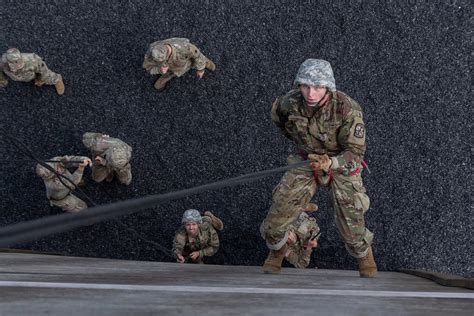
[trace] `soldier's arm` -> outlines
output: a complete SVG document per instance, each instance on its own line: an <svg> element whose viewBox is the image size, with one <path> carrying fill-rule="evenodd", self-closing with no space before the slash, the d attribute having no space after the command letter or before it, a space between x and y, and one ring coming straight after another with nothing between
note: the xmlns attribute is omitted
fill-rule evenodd
<svg viewBox="0 0 474 316"><path fill-rule="evenodd" d="M337 169L346 166L352 165L356 163L360 163L364 155L366 147L366 135L365 124L364 124L362 111L360 107L355 101L351 101L351 106L344 112L346 112L343 118L343 123L338 134L338 142L341 146L343 150L340 154L332 158L332 169Z"/></svg>
<svg viewBox="0 0 474 316"><path fill-rule="evenodd" d="M174 239L173 240L173 246L172 251L176 256L180 255L183 256L183 252L185 247L186 241L186 237L183 233L178 231L175 235Z"/></svg>
<svg viewBox="0 0 474 316"><path fill-rule="evenodd" d="M75 184L77 185L81 181L84 169L84 168L83 166L82 168L80 163L75 162L70 164L69 165L69 166L74 167L78 167L72 175L71 180ZM67 163L67 162L72 161L82 161L86 160L90 161L90 158L83 156L62 156L60 160Z"/></svg>
<svg viewBox="0 0 474 316"><path fill-rule="evenodd" d="M271 111L271 119L274 124L281 130L285 137L291 139L291 137L286 130L285 125L285 124L288 120L287 116L282 109L282 98L278 98L273 101Z"/></svg>
<svg viewBox="0 0 474 316"><path fill-rule="evenodd" d="M208 246L200 251L200 255L201 257L206 256L212 256L218 251L219 247L219 239L218 235L216 231L212 226L213 225L209 225L209 230L210 236Z"/></svg>
<svg viewBox="0 0 474 316"><path fill-rule="evenodd" d="M193 62L193 67L197 70L204 70L206 65L206 61L207 59L200 51L196 46L192 44L188 44L188 50L189 48L191 58Z"/></svg>

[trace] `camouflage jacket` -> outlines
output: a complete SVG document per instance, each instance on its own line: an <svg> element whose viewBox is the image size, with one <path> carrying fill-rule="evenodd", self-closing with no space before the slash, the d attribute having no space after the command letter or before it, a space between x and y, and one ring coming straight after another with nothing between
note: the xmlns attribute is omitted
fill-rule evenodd
<svg viewBox="0 0 474 316"><path fill-rule="evenodd" d="M24 67L16 72L11 72L6 59L6 54L3 54L0 63L0 81L6 81L5 74L10 78L15 81L29 82L38 77L40 78L48 76L50 71L46 65L41 58L37 55L33 53L22 53L21 55L25 63Z"/></svg>
<svg viewBox="0 0 474 316"><path fill-rule="evenodd" d="M199 70L203 70L205 68L207 59L194 44L190 43L188 39L182 38L172 38L161 41L158 41L151 44L144 58L143 68L144 68L152 74L159 74L161 63L154 60L151 54L152 48L156 45L168 44L173 48L170 56L167 61L169 68L169 70L179 77L192 68Z"/></svg>
<svg viewBox="0 0 474 316"><path fill-rule="evenodd" d="M354 165L358 165L363 157L366 148L365 133L362 110L358 103L342 92L330 92L330 97L322 107L312 108L305 105L303 97L299 90L291 90L290 92L274 101L271 113L272 120L283 132L285 136L294 141L297 146L306 153L327 154L332 158L332 169L347 168L352 169Z"/></svg>
<svg viewBox="0 0 474 316"><path fill-rule="evenodd" d="M61 200L65 198L73 189L74 191L74 186L64 179L63 178L63 182L68 186L66 186L60 181L58 177L54 175L54 176L47 178L43 178L46 188L46 194L49 199L57 200ZM47 163L66 177L70 179L73 183L77 185L82 179L83 171L78 168L72 175L66 167L78 167L79 163L70 163L66 164L60 163ZM58 156L60 157L55 157L49 160L58 160L66 162L71 161L82 161L90 158L82 156Z"/></svg>
<svg viewBox="0 0 474 316"><path fill-rule="evenodd" d="M112 169L120 169L127 165L131 159L132 151L132 147L126 143L119 139L110 137L98 137L97 139L89 148L92 154L92 159L98 156L103 157L106 161L106 166Z"/></svg>
<svg viewBox="0 0 474 316"><path fill-rule="evenodd" d="M291 225L289 229L293 230L296 235L297 239L295 244L290 245L286 256L286 260L297 268L306 268L309 264L312 251L312 248L307 248L303 245L315 237L319 233L320 229L314 217L310 217L305 213L301 213L298 219Z"/></svg>
<svg viewBox="0 0 474 316"><path fill-rule="evenodd" d="M219 239L216 231L209 222L203 220L203 223L199 225L199 231L198 235L194 238L189 238L185 230L184 226L181 226L176 233L173 242L173 253L177 255L179 254L186 257L190 254L195 251L200 251L200 260L205 256L210 256L214 255L217 251L219 247Z"/></svg>

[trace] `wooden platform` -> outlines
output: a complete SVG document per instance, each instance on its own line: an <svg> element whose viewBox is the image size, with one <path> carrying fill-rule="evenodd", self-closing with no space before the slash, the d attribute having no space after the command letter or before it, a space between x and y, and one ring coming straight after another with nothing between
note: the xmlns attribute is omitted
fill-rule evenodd
<svg viewBox="0 0 474 316"><path fill-rule="evenodd" d="M266 275L261 272L261 267L197 265L70 257L30 254L0 253L0 315L128 315L133 314L164 315L361 315L469 315L474 309L474 292L468 289L444 287L425 279L401 273L381 272L376 279L361 279L356 271L326 270L309 269L303 270L286 268L281 275Z"/></svg>

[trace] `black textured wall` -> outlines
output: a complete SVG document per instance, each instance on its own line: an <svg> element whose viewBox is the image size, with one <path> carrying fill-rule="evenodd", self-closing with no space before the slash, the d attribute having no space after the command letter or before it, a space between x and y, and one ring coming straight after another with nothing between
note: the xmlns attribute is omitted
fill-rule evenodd
<svg viewBox="0 0 474 316"><path fill-rule="evenodd" d="M99 204L117 200L167 192L283 165L294 148L271 123L269 114L271 99L289 90L299 65L307 58L324 58L333 64L337 87L359 101L364 110L369 142L366 158L372 173L364 179L373 203L366 217L367 225L375 234L375 253L380 269L423 268L472 276L472 130L470 55L472 51L472 5L470 1L287 1L75 1L23 1L3 0L2 7L0 50L5 51L9 46L40 54L51 68L65 76L66 94L58 97L52 87L37 88L30 84L12 82L0 92L1 125L28 144L39 157L45 159L64 154L87 154L80 141L84 131L101 131L124 140L134 147L133 167L134 181L130 187L88 181L85 191ZM120 219L156 242L170 247L172 237L185 208L210 209L223 218L226 225L220 250L208 263L261 265L266 255L265 246L258 233L258 226L269 207L272 189L280 179L280 174L252 184L197 195ZM152 246L141 241L112 221L45 238L20 247L72 255L147 260L170 260ZM2 141L0 225L4 225L60 213L48 205L42 180L34 174L34 164ZM149 42L169 37L187 37L217 64L217 71L198 81L191 72L172 82L171 89L159 95L153 88L154 79L140 67ZM318 250L314 253L312 265L330 268L355 268L355 261L348 256L337 234L327 200L327 193L323 189L316 198L321 210L316 216L323 232Z"/></svg>

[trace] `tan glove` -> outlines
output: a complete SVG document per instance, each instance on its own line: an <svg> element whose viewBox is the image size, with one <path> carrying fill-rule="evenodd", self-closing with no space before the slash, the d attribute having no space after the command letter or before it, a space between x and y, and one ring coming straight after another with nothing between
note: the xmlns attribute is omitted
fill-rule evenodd
<svg viewBox="0 0 474 316"><path fill-rule="evenodd" d="M320 155L316 154L309 154L308 157L312 162L310 163L310 167L314 170L316 171L321 170L325 172L327 172L331 169L332 161L327 154Z"/></svg>

